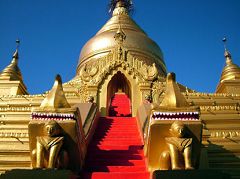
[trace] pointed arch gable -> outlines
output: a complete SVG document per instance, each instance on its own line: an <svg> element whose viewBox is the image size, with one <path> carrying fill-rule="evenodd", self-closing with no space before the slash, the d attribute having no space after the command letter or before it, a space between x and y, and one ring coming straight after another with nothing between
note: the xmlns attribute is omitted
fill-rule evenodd
<svg viewBox="0 0 240 179"><path fill-rule="evenodd" d="M131 74L128 73L125 69L120 66L116 68L111 70L105 77L101 83L101 84L99 87L98 98L99 104L99 108L101 112L101 115L107 115L108 109L109 100L111 93L108 93L109 84L110 86L111 84L111 80L115 78L113 77L119 73L123 75L122 76L128 84L129 90L127 93L128 93L131 100L132 110L132 115L135 116L136 114L137 107L138 107L141 101L142 100L138 97L141 95L140 90L137 83L137 79Z"/></svg>

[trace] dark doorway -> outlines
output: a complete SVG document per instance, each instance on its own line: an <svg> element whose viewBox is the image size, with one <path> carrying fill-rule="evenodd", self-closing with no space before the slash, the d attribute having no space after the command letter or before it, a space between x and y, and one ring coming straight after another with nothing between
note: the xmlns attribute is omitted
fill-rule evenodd
<svg viewBox="0 0 240 179"><path fill-rule="evenodd" d="M109 106L110 108L112 98L113 98L116 93L125 93L128 98L130 99L130 104L131 102L131 92L130 83L125 76L125 75L120 72L116 72L118 73L114 75L110 81L107 88L107 113L109 116ZM130 105L131 107L131 104Z"/></svg>

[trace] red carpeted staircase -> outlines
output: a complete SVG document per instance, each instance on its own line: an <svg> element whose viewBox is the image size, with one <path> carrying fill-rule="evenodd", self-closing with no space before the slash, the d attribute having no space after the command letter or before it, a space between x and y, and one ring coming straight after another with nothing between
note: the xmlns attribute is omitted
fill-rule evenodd
<svg viewBox="0 0 240 179"><path fill-rule="evenodd" d="M109 115L112 116L131 116L131 111L130 100L126 94L124 93L116 93L112 98L110 107L109 111Z"/></svg>
<svg viewBox="0 0 240 179"><path fill-rule="evenodd" d="M147 179L151 176L147 170L145 160L143 153L143 144L139 134L136 118L132 117L102 117L99 119L99 123L94 135L91 143L89 144L87 157L82 178L87 179L140 179Z"/></svg>

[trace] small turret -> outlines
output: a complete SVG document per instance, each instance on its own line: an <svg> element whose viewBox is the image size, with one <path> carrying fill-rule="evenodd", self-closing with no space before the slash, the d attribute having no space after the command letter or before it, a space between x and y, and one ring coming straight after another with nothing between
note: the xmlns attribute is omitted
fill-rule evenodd
<svg viewBox="0 0 240 179"><path fill-rule="evenodd" d="M68 102L65 96L62 85L62 81L60 75L57 75L55 79L54 85L53 86L49 93L46 97L41 104L40 108L48 109L52 110L51 109L67 108L71 108L71 107Z"/></svg>
<svg viewBox="0 0 240 179"><path fill-rule="evenodd" d="M4 69L3 70L0 74L0 79L7 79L11 81L13 81L17 80L22 81L22 75L20 70L18 66L18 50L17 48L13 55L11 63Z"/></svg>
<svg viewBox="0 0 240 179"><path fill-rule="evenodd" d="M240 70L239 66L233 63L231 54L230 53L227 49L226 46L226 38L223 39L225 50L224 55L226 60L226 64L222 72L221 76L220 81L217 88L216 93L240 93Z"/></svg>
<svg viewBox="0 0 240 179"><path fill-rule="evenodd" d="M185 98L181 93L179 88L176 82L176 77L175 73L169 73L167 76L167 85L165 95L160 105L162 107L168 107L172 108L183 107L189 107L189 105Z"/></svg>
<svg viewBox="0 0 240 179"><path fill-rule="evenodd" d="M0 95L21 95L28 94L27 91L25 84L24 85L23 80L21 72L18 66L18 60L19 58L18 49L20 41L18 40L16 40L17 46L16 50L13 55L11 63L4 69L0 73Z"/></svg>

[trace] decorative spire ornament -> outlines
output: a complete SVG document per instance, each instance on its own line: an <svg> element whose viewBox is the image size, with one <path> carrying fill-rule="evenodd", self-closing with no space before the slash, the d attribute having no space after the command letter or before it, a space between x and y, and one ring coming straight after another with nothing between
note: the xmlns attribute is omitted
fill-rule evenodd
<svg viewBox="0 0 240 179"><path fill-rule="evenodd" d="M132 0L111 0L109 4L109 13L113 13L114 9L120 7L125 7L123 8L127 9L128 12L132 12L133 10L133 4Z"/></svg>
<svg viewBox="0 0 240 179"><path fill-rule="evenodd" d="M222 42L223 40L225 52L227 50L226 45L227 40L226 37L223 37Z"/></svg>
<svg viewBox="0 0 240 179"><path fill-rule="evenodd" d="M18 49L20 45L20 40L18 39L16 39L16 49Z"/></svg>
<svg viewBox="0 0 240 179"><path fill-rule="evenodd" d="M18 50L20 45L20 41L18 38L16 41L16 50L14 54L13 55L13 59L15 59L15 61L18 61Z"/></svg>
<svg viewBox="0 0 240 179"><path fill-rule="evenodd" d="M224 44L224 48L225 52L224 50L224 55L226 59L226 64L232 64L232 60L230 52L227 50L227 39L225 36L222 40Z"/></svg>
<svg viewBox="0 0 240 179"><path fill-rule="evenodd" d="M125 39L126 39L126 35L122 29L121 26L121 24L120 24L118 29L115 35L114 36L115 41L120 45L122 45Z"/></svg>

